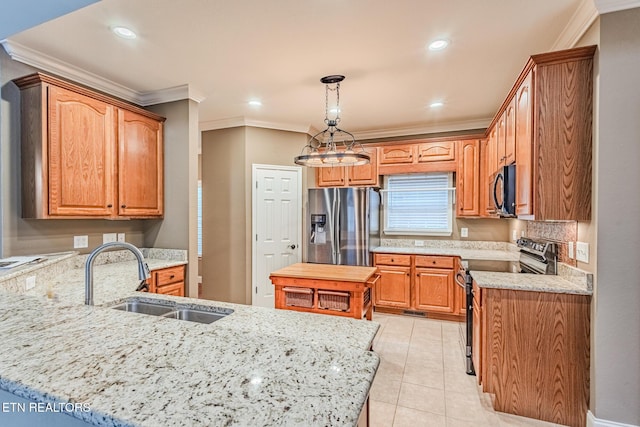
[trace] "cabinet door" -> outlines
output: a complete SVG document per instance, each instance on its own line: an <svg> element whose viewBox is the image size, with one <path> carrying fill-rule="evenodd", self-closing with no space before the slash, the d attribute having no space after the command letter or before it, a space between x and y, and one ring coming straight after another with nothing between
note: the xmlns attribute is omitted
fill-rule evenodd
<svg viewBox="0 0 640 427"><path fill-rule="evenodd" d="M162 123L142 115L132 112L119 109L119 157L118 161L119 199L119 215L140 217L151 216L163 216L163 154Z"/></svg>
<svg viewBox="0 0 640 427"><path fill-rule="evenodd" d="M390 266L378 266L380 277L376 285L375 292L375 306L385 306L397 308L410 308L410 267Z"/></svg>
<svg viewBox="0 0 640 427"><path fill-rule="evenodd" d="M506 129L505 112L503 112L496 124L496 128L497 144L496 143L497 151L497 166L496 170L500 169L501 167L505 165L506 155Z"/></svg>
<svg viewBox="0 0 640 427"><path fill-rule="evenodd" d="M436 142L422 143L418 145L418 163L445 161L450 161L455 160L455 149L456 141L445 141L441 142Z"/></svg>
<svg viewBox="0 0 640 427"><path fill-rule="evenodd" d="M454 271L446 269L438 269L416 268L415 297L415 308L419 310L448 313L454 313L454 296L453 292L454 280Z"/></svg>
<svg viewBox="0 0 640 427"><path fill-rule="evenodd" d="M489 132L489 138L487 142L486 159L486 170L483 175L484 181L481 194L484 199L485 215L488 216L496 216L496 210L493 198L493 183L497 169L497 157L498 135L498 129L497 125Z"/></svg>
<svg viewBox="0 0 640 427"><path fill-rule="evenodd" d="M531 104L532 78L532 72L531 70L516 92L516 152L517 156L516 165L516 215L529 215L533 214L532 205L532 193L533 189L532 180L532 146L533 142L532 125L532 108Z"/></svg>
<svg viewBox="0 0 640 427"><path fill-rule="evenodd" d="M169 285L161 286L156 287L156 293L160 294L178 296L184 296L184 289L185 285L184 282L177 282Z"/></svg>
<svg viewBox="0 0 640 427"><path fill-rule="evenodd" d="M379 157L379 164L383 165L388 164L410 164L414 162L415 155L414 152L417 149L415 145L392 145L394 146L382 147L380 148Z"/></svg>
<svg viewBox="0 0 640 427"><path fill-rule="evenodd" d="M363 150L370 156L370 163L365 165L348 167L347 176L348 174L348 186L378 186L377 157L377 147L370 147Z"/></svg>
<svg viewBox="0 0 640 427"><path fill-rule="evenodd" d="M480 162L480 140L469 140L465 141L459 141L456 196L457 204L457 216L480 216L479 200L480 186L479 184L480 176L479 170Z"/></svg>
<svg viewBox="0 0 640 427"><path fill-rule="evenodd" d="M346 167L337 166L335 167L323 167L317 168L317 183L318 187L338 187L346 185L345 174L346 176Z"/></svg>
<svg viewBox="0 0 640 427"><path fill-rule="evenodd" d="M104 102L54 86L48 86L48 109L49 143L48 159L49 173L49 216L111 216L115 211L113 206L115 202L115 163L116 157L115 146L115 109Z"/></svg>
<svg viewBox="0 0 640 427"><path fill-rule="evenodd" d="M505 134L504 141L505 145L504 158L504 165L512 164L516 159L516 98L514 97L505 110Z"/></svg>

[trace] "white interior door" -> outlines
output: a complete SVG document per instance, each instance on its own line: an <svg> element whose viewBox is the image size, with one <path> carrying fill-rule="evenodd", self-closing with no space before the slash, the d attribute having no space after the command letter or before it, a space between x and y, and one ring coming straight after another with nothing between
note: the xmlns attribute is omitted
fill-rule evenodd
<svg viewBox="0 0 640 427"><path fill-rule="evenodd" d="M300 261L301 257L302 201L302 171L300 167L293 167L253 164L253 186L252 221L253 227L252 286L252 305L274 308L274 287L269 278L271 272Z"/></svg>

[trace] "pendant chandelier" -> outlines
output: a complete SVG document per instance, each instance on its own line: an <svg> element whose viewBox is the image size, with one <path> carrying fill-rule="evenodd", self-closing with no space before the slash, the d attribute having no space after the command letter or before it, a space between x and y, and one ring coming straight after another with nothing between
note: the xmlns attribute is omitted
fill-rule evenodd
<svg viewBox="0 0 640 427"><path fill-rule="evenodd" d="M346 76L338 75L331 75L319 79L325 86L325 123L328 127L312 136L308 144L302 150L301 154L294 159L294 163L309 167L356 166L370 163L370 157L365 152L361 144L356 142L355 137L350 133L337 127L340 120L339 94L340 84ZM335 118L329 118L329 94L335 92L336 104L330 111L335 113Z"/></svg>

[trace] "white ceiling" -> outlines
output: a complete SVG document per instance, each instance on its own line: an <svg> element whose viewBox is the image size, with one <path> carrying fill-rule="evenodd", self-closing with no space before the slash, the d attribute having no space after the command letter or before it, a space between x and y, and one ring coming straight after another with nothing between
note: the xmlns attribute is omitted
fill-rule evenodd
<svg viewBox="0 0 640 427"><path fill-rule="evenodd" d="M435 130L485 127L494 115L530 54L552 50L582 0L449 0L445 1L419 0L238 0L234 1L194 0L104 0L12 36L9 41L36 54L43 53L62 63L92 73L140 94L187 84L204 97L198 113L202 128L214 128L230 122L268 122L284 128L322 128L324 115L324 87L318 80L326 74L343 74L347 77L341 86L342 128L354 132L407 129ZM109 27L124 25L139 33L135 41L115 37ZM441 36L452 40L448 50L429 52L425 45ZM264 103L261 108L249 107L246 102L256 97ZM437 99L446 104L435 111L427 106Z"/></svg>

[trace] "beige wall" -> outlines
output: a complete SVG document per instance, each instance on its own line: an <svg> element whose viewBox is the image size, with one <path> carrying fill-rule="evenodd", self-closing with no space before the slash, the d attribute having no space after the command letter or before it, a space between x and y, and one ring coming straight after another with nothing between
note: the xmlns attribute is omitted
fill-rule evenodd
<svg viewBox="0 0 640 427"><path fill-rule="evenodd" d="M152 106L148 109L167 118L164 130L164 217L162 221L145 221L145 246L150 247L184 249L188 251L187 296L198 296L197 216L198 144L199 140L198 121L198 104L194 101L186 99Z"/></svg>
<svg viewBox="0 0 640 427"><path fill-rule="evenodd" d="M502 219L474 219L456 218L454 213L452 226L453 232L451 236L432 236L402 235L385 235L383 232L381 237L385 239L406 239L429 240L452 240L475 241L508 241L510 236L509 231L509 221ZM468 228L468 237L464 238L460 235L460 228Z"/></svg>
<svg viewBox="0 0 640 427"><path fill-rule="evenodd" d="M80 252L88 252L102 243L102 233L126 233L126 240L141 247L144 243L145 221L107 220L25 220L21 218L20 139L20 91L11 80L35 72L36 69L10 59L2 47L0 47L0 85L1 89L0 112L0 197L2 224L0 235L2 239L1 256L6 256L65 251L73 250L73 235L89 235L89 245L88 249L79 249Z"/></svg>
<svg viewBox="0 0 640 427"><path fill-rule="evenodd" d="M640 180L640 88L639 79L640 68L640 8L602 15L600 19L600 44L598 66L597 139L596 156L597 171L595 184L597 189L596 212L597 223L596 232L597 252L596 265L597 279L592 307L592 393L591 410L598 419L640 426L640 282L638 271L640 256L638 241L640 234L640 192L637 187Z"/></svg>
<svg viewBox="0 0 640 427"><path fill-rule="evenodd" d="M205 298L251 304L252 234L252 164L264 164L294 166L293 159L308 140L306 134L253 127L236 128L202 132L203 229L203 252L202 261L203 291L202 296ZM303 199L306 192L307 171L303 169Z"/></svg>

